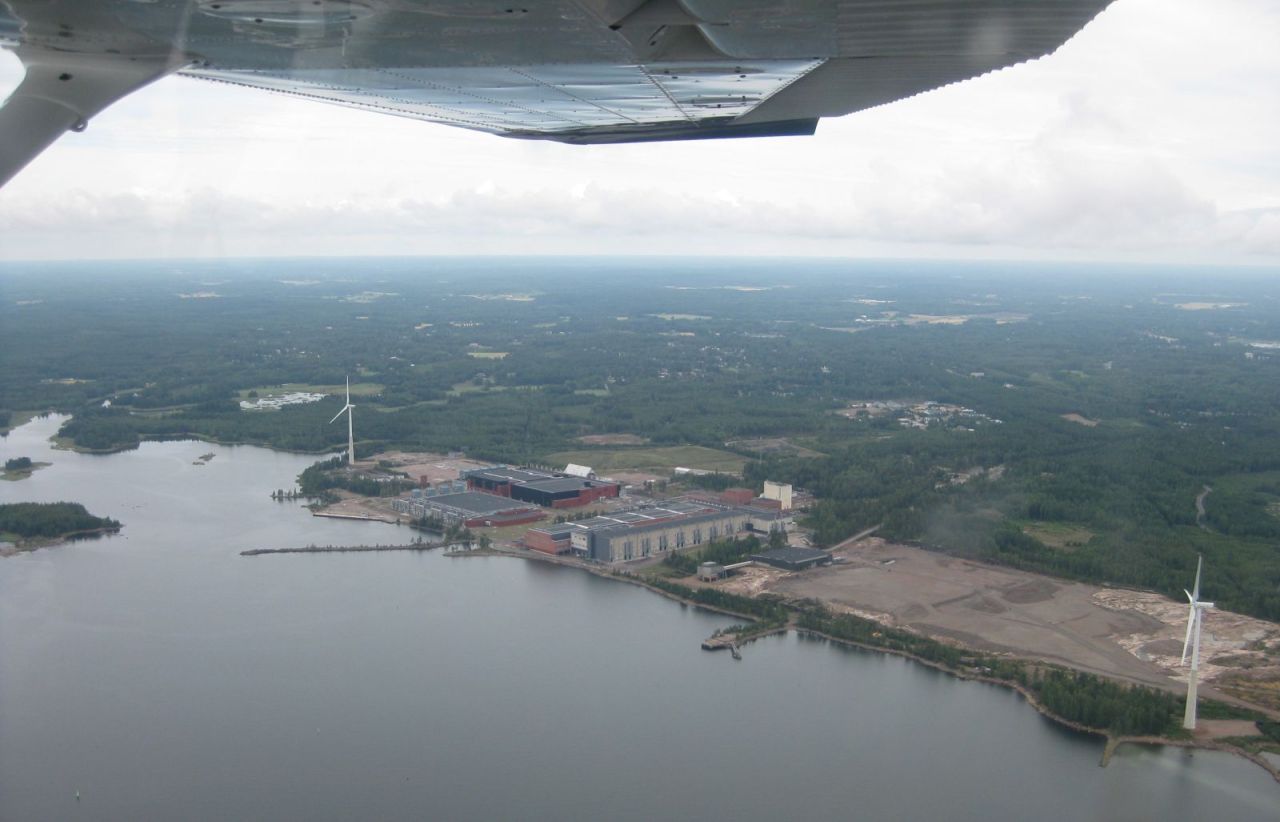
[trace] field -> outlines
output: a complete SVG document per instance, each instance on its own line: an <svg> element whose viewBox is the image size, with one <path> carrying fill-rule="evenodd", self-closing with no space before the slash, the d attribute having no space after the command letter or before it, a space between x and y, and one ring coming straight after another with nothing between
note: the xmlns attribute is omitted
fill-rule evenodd
<svg viewBox="0 0 1280 822"><path fill-rule="evenodd" d="M615 434L600 434L580 436L575 439L586 445L596 446L619 445L643 445L648 443L648 439L634 434L622 433Z"/></svg>
<svg viewBox="0 0 1280 822"><path fill-rule="evenodd" d="M546 459L553 464L573 463L590 466L601 474L612 470L633 469L670 473L677 467L683 467L714 472L739 474L748 460L743 456L700 446L675 446L673 447L623 448L612 449L608 448L565 451L547 455Z"/></svg>
<svg viewBox="0 0 1280 822"><path fill-rule="evenodd" d="M754 452L761 457L768 456L792 456L802 458L818 458L826 455L796 444L785 438L760 438L756 439L737 440L725 442L726 446Z"/></svg>
<svg viewBox="0 0 1280 822"><path fill-rule="evenodd" d="M1087 543L1094 535L1092 531L1082 527L1053 522L1033 522L1023 524L1020 529L1027 535L1052 548L1067 549L1081 546Z"/></svg>

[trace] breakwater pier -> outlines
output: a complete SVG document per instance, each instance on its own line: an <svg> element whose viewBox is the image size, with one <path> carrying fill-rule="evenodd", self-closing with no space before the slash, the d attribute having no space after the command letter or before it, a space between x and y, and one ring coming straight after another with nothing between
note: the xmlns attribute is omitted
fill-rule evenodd
<svg viewBox="0 0 1280 822"><path fill-rule="evenodd" d="M441 547L441 543L427 542L416 542L407 544L393 545L314 546L272 549L250 549L239 552L241 556L256 556L269 554L328 553L405 551L426 551Z"/></svg>

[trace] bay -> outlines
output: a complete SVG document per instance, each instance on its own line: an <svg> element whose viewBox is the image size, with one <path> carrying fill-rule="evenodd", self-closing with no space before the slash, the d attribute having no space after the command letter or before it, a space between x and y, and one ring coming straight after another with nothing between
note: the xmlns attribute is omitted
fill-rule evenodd
<svg viewBox="0 0 1280 822"><path fill-rule="evenodd" d="M0 819L726 819L1020 819L1034 816L1068 820L1275 819L1280 811L1280 786L1253 764L1221 753L1127 746L1102 770L1100 740L1056 727L1009 690L955 679L907 661L788 635L750 644L741 663L699 650L700 639L734 620L671 603L648 592L568 569L505 558L449 558L437 552L240 557L240 550L318 544L408 542L413 533L397 526L313 518L301 505L269 499L315 457L190 441L144 444L134 451L102 456L53 450L47 442L61 418L36 418L0 441L0 459L22 455L53 464L22 481L0 483L0 501L75 501L124 523L121 534L0 559Z"/></svg>

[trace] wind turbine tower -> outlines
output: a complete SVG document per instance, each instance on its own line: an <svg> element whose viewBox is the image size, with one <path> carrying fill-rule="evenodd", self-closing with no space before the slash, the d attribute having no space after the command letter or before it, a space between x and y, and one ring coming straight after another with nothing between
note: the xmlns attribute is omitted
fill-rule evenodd
<svg viewBox="0 0 1280 822"><path fill-rule="evenodd" d="M1202 555L1198 560L1194 587L1192 592L1183 591L1187 594L1190 606L1187 630L1182 656L1182 664L1186 663L1189 645L1192 649L1191 662L1183 727L1188 730L1194 730L1196 725L1197 682L1202 619L1204 610L1214 608L1214 603L1199 601L1202 561Z"/></svg>
<svg viewBox="0 0 1280 822"><path fill-rule="evenodd" d="M355 462L354 442L353 431L353 405L350 401L349 378L347 376L346 385L346 401L344 407L331 419L330 424L334 422L346 412L348 419L348 464L353 466Z"/></svg>

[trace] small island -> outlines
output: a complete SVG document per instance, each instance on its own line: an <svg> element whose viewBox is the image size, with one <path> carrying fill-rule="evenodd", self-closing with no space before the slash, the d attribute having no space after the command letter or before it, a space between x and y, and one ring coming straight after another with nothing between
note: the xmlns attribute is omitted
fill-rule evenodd
<svg viewBox="0 0 1280 822"><path fill-rule="evenodd" d="M93 516L79 503L62 502L48 503L25 502L21 503L0 504L0 542L13 544L0 549L0 553L9 554L51 546L69 539L97 536L118 531L122 527L120 522L112 519Z"/></svg>
<svg viewBox="0 0 1280 822"><path fill-rule="evenodd" d="M4 464L3 472L0 476L3 480L15 481L27 478L38 469L48 466L52 463L36 462L25 456L6 460Z"/></svg>

